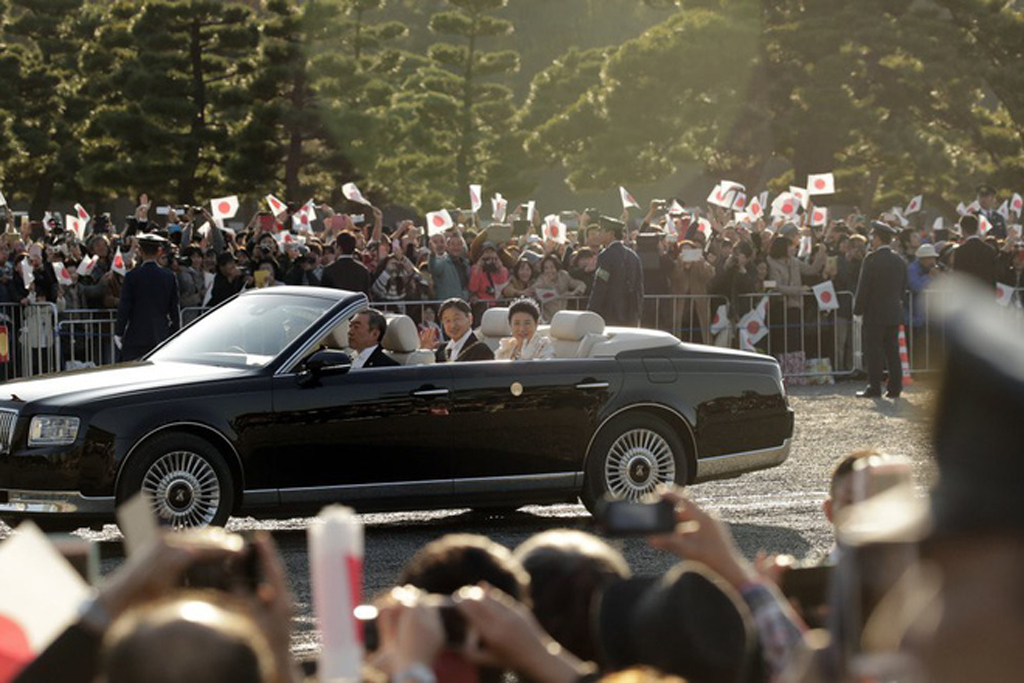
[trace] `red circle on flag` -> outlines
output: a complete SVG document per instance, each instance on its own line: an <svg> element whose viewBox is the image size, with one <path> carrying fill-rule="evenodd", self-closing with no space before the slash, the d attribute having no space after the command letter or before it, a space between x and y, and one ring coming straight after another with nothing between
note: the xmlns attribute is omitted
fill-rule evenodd
<svg viewBox="0 0 1024 683"><path fill-rule="evenodd" d="M442 216L438 215L434 215L432 219L433 226L440 227L445 226L445 222Z"/></svg>
<svg viewBox="0 0 1024 683"><path fill-rule="evenodd" d="M736 201L736 206L739 208L743 208L745 201L743 197L738 197Z"/></svg>
<svg viewBox="0 0 1024 683"><path fill-rule="evenodd" d="M815 221L822 221L824 218L823 214L820 212L815 212L814 217Z"/></svg>
<svg viewBox="0 0 1024 683"><path fill-rule="evenodd" d="M826 187L826 183L824 179L816 179L815 184L815 188L820 190L825 188Z"/></svg>
<svg viewBox="0 0 1024 683"><path fill-rule="evenodd" d="M1013 202L1013 206L1016 210L1017 209L1021 208L1024 203L1020 200L1017 200Z"/></svg>
<svg viewBox="0 0 1024 683"><path fill-rule="evenodd" d="M12 680L14 676L20 669L34 658L34 653L25 631L19 623L3 615L0 615L0 643L3 643L3 655L0 659L0 680Z"/></svg>
<svg viewBox="0 0 1024 683"><path fill-rule="evenodd" d="M788 213L793 213L794 209L794 207L792 203L785 203L782 208L783 212L783 213L790 214Z"/></svg>
<svg viewBox="0 0 1024 683"><path fill-rule="evenodd" d="M228 214L231 209L231 204L227 201L223 201L218 204L218 212L222 214Z"/></svg>
<svg viewBox="0 0 1024 683"><path fill-rule="evenodd" d="M716 199L720 200L718 201L723 201L725 197L725 196L720 190L716 195Z"/></svg>
<svg viewBox="0 0 1024 683"><path fill-rule="evenodd" d="M720 318L718 314L716 314L712 322L712 325L718 325L719 323Z"/></svg>
<svg viewBox="0 0 1024 683"><path fill-rule="evenodd" d="M755 335L760 329L760 324L757 320L753 320L748 323L747 327L747 331L749 335Z"/></svg>
<svg viewBox="0 0 1024 683"><path fill-rule="evenodd" d="M829 303L832 298L831 292L827 291L822 291L820 297L823 303Z"/></svg>

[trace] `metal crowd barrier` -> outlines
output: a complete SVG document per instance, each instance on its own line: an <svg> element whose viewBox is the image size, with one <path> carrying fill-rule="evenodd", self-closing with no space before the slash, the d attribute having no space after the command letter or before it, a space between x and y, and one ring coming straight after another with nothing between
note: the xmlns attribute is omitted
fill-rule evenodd
<svg viewBox="0 0 1024 683"><path fill-rule="evenodd" d="M667 331L688 342L739 348L741 343L737 320L767 297L764 319L767 334L753 345L754 350L778 357L786 377L798 382L826 381L864 369L860 323L851 318L854 293L845 291L837 292L840 310L820 311L813 293L801 295L801 307L787 307L787 296L777 292L742 295L730 304L729 322L711 329L720 305L730 303L726 297L715 295L653 295L645 297L642 319L643 326ZM114 341L115 309L58 310L53 303L32 304L0 303L0 381L50 372L111 364L118 358ZM945 331L931 312L929 300L942 295L941 288L916 294L908 292L906 308L906 339L912 374L939 370L945 345ZM406 313L420 324L427 308L437 312L442 300L384 301L371 304L385 312ZM1024 289L1015 290L1005 311L1017 321L1024 335ZM566 297L559 300L561 309L575 310L586 309L587 297ZM181 324L188 325L210 309L189 307L181 311ZM501 299L473 304L478 312L488 307L507 305L511 301Z"/></svg>

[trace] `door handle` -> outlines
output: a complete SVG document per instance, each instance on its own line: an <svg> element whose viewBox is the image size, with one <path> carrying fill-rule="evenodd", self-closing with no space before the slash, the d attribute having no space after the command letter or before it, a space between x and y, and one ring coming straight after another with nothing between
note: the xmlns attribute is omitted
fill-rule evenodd
<svg viewBox="0 0 1024 683"><path fill-rule="evenodd" d="M414 397L423 397L425 398L447 396L450 391L446 388L436 388L432 389L422 389L411 392Z"/></svg>
<svg viewBox="0 0 1024 683"><path fill-rule="evenodd" d="M595 381L597 382L586 382L577 384L575 388L581 390L593 390L606 389L610 386L609 382Z"/></svg>

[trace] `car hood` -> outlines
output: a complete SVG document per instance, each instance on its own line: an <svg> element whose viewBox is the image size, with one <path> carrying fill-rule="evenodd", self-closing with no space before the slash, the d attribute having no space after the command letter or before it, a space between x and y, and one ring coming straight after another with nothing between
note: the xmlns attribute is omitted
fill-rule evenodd
<svg viewBox="0 0 1024 683"><path fill-rule="evenodd" d="M95 401L111 396L138 392L156 388L166 388L240 377L252 374L253 369L171 362L152 362L142 361L120 365L72 371L38 378L11 381L0 385L0 401L25 404L42 401L51 406L64 406Z"/></svg>

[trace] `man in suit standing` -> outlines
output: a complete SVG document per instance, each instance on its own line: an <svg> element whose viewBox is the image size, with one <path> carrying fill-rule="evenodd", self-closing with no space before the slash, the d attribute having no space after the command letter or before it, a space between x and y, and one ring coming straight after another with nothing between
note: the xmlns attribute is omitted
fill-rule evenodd
<svg viewBox="0 0 1024 683"><path fill-rule="evenodd" d="M439 313L445 333L449 340L445 346L438 348L436 355L437 362L460 362L494 360L493 351L476 337L472 330L473 318L470 305L464 300L459 298L449 298L442 303ZM431 348L437 343L436 339L429 338L429 330L421 334L422 345L427 348Z"/></svg>
<svg viewBox="0 0 1024 683"><path fill-rule="evenodd" d="M986 216L991 226L990 233L996 238L1001 240L1007 238L1007 229L1006 222L1003 215L998 212L997 207L998 200L996 190L990 185L985 184L977 187L977 201L980 208L979 214Z"/></svg>
<svg viewBox="0 0 1024 683"><path fill-rule="evenodd" d="M602 215L600 219L603 248L598 258L588 309L601 315L608 325L638 326L643 308L644 286L642 264L637 254L623 244L624 223Z"/></svg>
<svg viewBox="0 0 1024 683"><path fill-rule="evenodd" d="M356 314L349 323L348 340L350 347L359 353L352 365L352 369L379 367L389 367L401 365L385 354L380 346L380 341L384 338L387 328L387 321L381 312L371 308L366 311Z"/></svg>
<svg viewBox="0 0 1024 683"><path fill-rule="evenodd" d="M321 281L321 286L363 293L369 297L371 284L369 271L355 256L357 242L355 235L349 232L343 232L338 235L335 243L338 256L335 262L324 270Z"/></svg>
<svg viewBox="0 0 1024 683"><path fill-rule="evenodd" d="M160 266L157 262L161 246L166 244L166 240L154 234L145 234L136 238L143 258L142 263L127 273L123 282L115 329L115 342L120 342L120 361L130 361L140 358L176 331L180 325L179 297L177 279L171 271Z"/></svg>
<svg viewBox="0 0 1024 683"><path fill-rule="evenodd" d="M883 366L888 368L887 398L899 398L902 390L902 368L898 345L898 332L903 320L903 300L907 285L907 263L889 247L898 230L880 221L873 221L871 237L874 251L865 258L861 270L854 306L854 314L862 316L864 325L864 351L866 359L869 383L865 390L857 393L857 397L874 398L881 396L881 385Z"/></svg>
<svg viewBox="0 0 1024 683"><path fill-rule="evenodd" d="M953 270L977 279L987 287L994 289L996 280L997 258L997 252L979 236L979 221L977 216L968 214L962 217L959 222L960 229L966 240L953 251Z"/></svg>

